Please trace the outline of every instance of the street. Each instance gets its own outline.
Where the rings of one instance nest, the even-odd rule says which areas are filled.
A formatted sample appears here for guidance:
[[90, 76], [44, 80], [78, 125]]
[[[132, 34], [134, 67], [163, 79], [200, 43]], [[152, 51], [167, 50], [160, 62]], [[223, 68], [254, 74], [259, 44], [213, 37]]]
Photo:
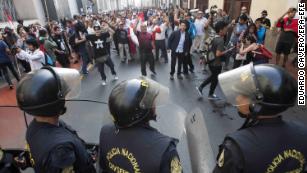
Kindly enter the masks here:
[[[175, 138], [179, 139], [178, 150], [183, 167], [185, 172], [192, 172], [191, 161], [192, 159], [193, 171], [199, 169], [194, 167], [201, 166], [195, 162], [206, 162], [203, 169], [208, 173], [214, 168], [215, 158], [218, 152], [218, 145], [222, 143], [224, 136], [228, 133], [233, 132], [241, 126], [244, 121], [237, 114], [236, 109], [222, 100], [217, 102], [211, 102], [207, 100], [207, 95], [209, 87], [205, 87], [203, 92], [204, 96], [200, 100], [195, 89], [208, 74], [204, 74], [195, 59], [194, 61], [195, 69], [195, 73], [185, 76], [183, 80], [180, 80], [175, 77], [174, 81], [169, 80], [170, 63], [165, 65], [164, 62], [156, 62], [156, 76], [147, 76], [168, 87], [170, 92], [170, 103], [157, 108], [158, 117], [156, 122], [151, 123], [163, 133]], [[78, 131], [79, 135], [88, 143], [98, 143], [99, 139], [100, 128], [105, 124], [112, 122], [107, 105], [85, 102], [67, 102], [67, 113], [61, 117], [66, 122]], [[109, 94], [114, 86], [121, 81], [129, 79], [140, 77], [140, 65], [138, 60], [128, 64], [120, 63], [119, 56], [112, 56], [119, 79], [118, 81], [113, 81], [113, 78], [108, 67], [106, 67], [106, 73], [108, 77], [106, 86], [102, 86], [100, 76], [95, 67], [87, 76], [82, 79], [82, 89], [78, 99], [86, 99], [107, 102]], [[0, 125], [0, 145], [4, 148], [24, 147], [24, 136], [25, 127], [22, 113], [15, 108], [0, 108], [0, 114], [1, 118]], [[286, 119], [298, 121], [307, 125], [307, 119], [305, 115], [306, 107], [299, 107], [297, 106], [283, 113]], [[16, 104], [11, 93], [5, 94], [10, 91], [6, 88], [1, 88], [2, 98], [1, 104], [5, 100], [9, 100], [5, 103], [11, 105]], [[222, 97], [221, 89], [216, 90], [218, 96]], [[2, 95], [10, 95], [10, 98], [5, 99]], [[7, 146], [12, 144], [15, 146]], [[30, 116], [27, 121], [30, 121]]]

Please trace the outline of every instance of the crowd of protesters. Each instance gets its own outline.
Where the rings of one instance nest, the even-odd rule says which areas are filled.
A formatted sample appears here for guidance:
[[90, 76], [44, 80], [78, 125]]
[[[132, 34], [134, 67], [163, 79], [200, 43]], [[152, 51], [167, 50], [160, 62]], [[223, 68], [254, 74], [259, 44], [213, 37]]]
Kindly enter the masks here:
[[[113, 56], [116, 52], [122, 63], [129, 63], [139, 59], [141, 63], [141, 75], [146, 76], [146, 64], [148, 63], [152, 75], [156, 75], [155, 64], [161, 62], [167, 63], [171, 60], [170, 79], [174, 80], [175, 72], [178, 79], [183, 80], [182, 74], [187, 75], [194, 72], [195, 68], [192, 59], [200, 58], [205, 70], [207, 65], [210, 69], [212, 75], [198, 88], [201, 94], [201, 89], [211, 82], [210, 96], [215, 99], [214, 90], [217, 84], [217, 76], [224, 69], [235, 68], [250, 62], [257, 64], [268, 63], [268, 56], [263, 51], [267, 30], [271, 28], [271, 22], [267, 17], [269, 12], [262, 10], [260, 18], [254, 20], [249, 16], [247, 8], [242, 7], [240, 16], [232, 20], [226, 12], [214, 6], [204, 11], [196, 9], [192, 10], [182, 9], [177, 6], [166, 9], [157, 8], [114, 11], [101, 14], [74, 15], [73, 19], [64, 19], [60, 21], [51, 21], [44, 25], [36, 23], [25, 27], [21, 19], [16, 30], [7, 27], [2, 30], [0, 45], [0, 71], [12, 89], [13, 84], [8, 74], [8, 68], [18, 81], [21, 75], [40, 68], [46, 65], [68, 68], [73, 64], [80, 62], [80, 73], [86, 76], [93, 65], [97, 66], [102, 78], [102, 85], [106, 84], [106, 76], [104, 72], [104, 65], [109, 66], [115, 79], [119, 79], [114, 69]], [[277, 59], [276, 64], [278, 64], [282, 53], [285, 57], [282, 64], [284, 68], [291, 50], [295, 44], [297, 35], [297, 19], [295, 19], [296, 9], [291, 7], [277, 22], [277, 27], [281, 27], [281, 34], [276, 47]], [[203, 50], [210, 38], [216, 41], [208, 42], [214, 47], [207, 51], [219, 50], [220, 55], [214, 55], [215, 59], [211, 62], [208, 58], [208, 51], [205, 55]], [[214, 38], [221, 37], [218, 41]], [[21, 68], [16, 68], [18, 63]]]

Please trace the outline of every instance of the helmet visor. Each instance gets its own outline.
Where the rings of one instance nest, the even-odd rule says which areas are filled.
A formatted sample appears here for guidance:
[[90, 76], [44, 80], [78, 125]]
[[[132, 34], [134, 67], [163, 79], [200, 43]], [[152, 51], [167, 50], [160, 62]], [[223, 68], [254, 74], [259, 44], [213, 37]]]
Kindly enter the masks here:
[[141, 101], [140, 102], [140, 107], [144, 109], [147, 109], [157, 107], [155, 108], [167, 105], [169, 102], [169, 88], [157, 82], [145, 77], [140, 77], [142, 87], [146, 87], [146, 90], [144, 95]]
[[65, 99], [71, 99], [79, 97], [81, 90], [81, 78], [80, 74], [76, 69], [60, 68], [53, 68], [53, 69], [57, 74], [60, 78], [61, 83], [62, 91], [65, 97]]
[[[256, 99], [255, 100], [256, 87], [254, 79], [252, 72], [252, 64], [248, 64], [248, 65], [243, 66], [227, 72], [223, 73], [218, 76], [219, 84], [225, 97], [228, 102], [234, 106], [246, 105], [249, 104], [253, 103]], [[241, 99], [243, 98], [251, 98], [249, 99]]]

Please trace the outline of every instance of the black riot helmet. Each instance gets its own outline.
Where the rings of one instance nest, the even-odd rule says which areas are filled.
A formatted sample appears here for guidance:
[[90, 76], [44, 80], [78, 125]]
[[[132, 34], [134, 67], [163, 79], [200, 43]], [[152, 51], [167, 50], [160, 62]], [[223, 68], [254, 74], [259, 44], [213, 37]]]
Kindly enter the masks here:
[[78, 94], [80, 89], [80, 75], [78, 71], [73, 69], [59, 68], [55, 68], [46, 66], [41, 69], [31, 73], [27, 74], [18, 84], [16, 92], [17, 102], [20, 109], [31, 115], [36, 116], [56, 116], [64, 114], [66, 110], [65, 105], [65, 99], [72, 97]]
[[[286, 71], [282, 68], [276, 65], [268, 64], [255, 65], [255, 67], [252, 63], [236, 69], [223, 73], [219, 75], [219, 82], [223, 92], [229, 102], [235, 106], [241, 106], [239, 105], [249, 104], [249, 106], [252, 118], [255, 118], [259, 115], [264, 116], [270, 116], [275, 115], [282, 112], [295, 105], [297, 96], [297, 83], [295, 79]], [[249, 101], [242, 104], [240, 97], [242, 96], [247, 97]]]
[[142, 78], [124, 81], [114, 87], [109, 97], [109, 109], [114, 121], [115, 125], [119, 128], [123, 128], [130, 127], [141, 122], [145, 120], [150, 120], [155, 119], [155, 108], [160, 106], [165, 105], [168, 100], [168, 88], [154, 81], [144, 77], [140, 77]]

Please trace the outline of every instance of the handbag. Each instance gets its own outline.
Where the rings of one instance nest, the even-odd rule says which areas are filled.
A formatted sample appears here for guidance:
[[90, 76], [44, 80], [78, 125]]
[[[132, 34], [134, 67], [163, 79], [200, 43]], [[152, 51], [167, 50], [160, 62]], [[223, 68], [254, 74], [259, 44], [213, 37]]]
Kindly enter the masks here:
[[109, 57], [109, 55], [103, 55], [105, 56], [101, 56], [95, 59], [96, 62], [98, 63], [102, 63], [106, 62]]
[[[238, 53], [237, 52], [235, 60], [246, 60], [246, 54], [242, 55]], [[242, 43], [240, 50], [243, 50], [243, 45]]]

